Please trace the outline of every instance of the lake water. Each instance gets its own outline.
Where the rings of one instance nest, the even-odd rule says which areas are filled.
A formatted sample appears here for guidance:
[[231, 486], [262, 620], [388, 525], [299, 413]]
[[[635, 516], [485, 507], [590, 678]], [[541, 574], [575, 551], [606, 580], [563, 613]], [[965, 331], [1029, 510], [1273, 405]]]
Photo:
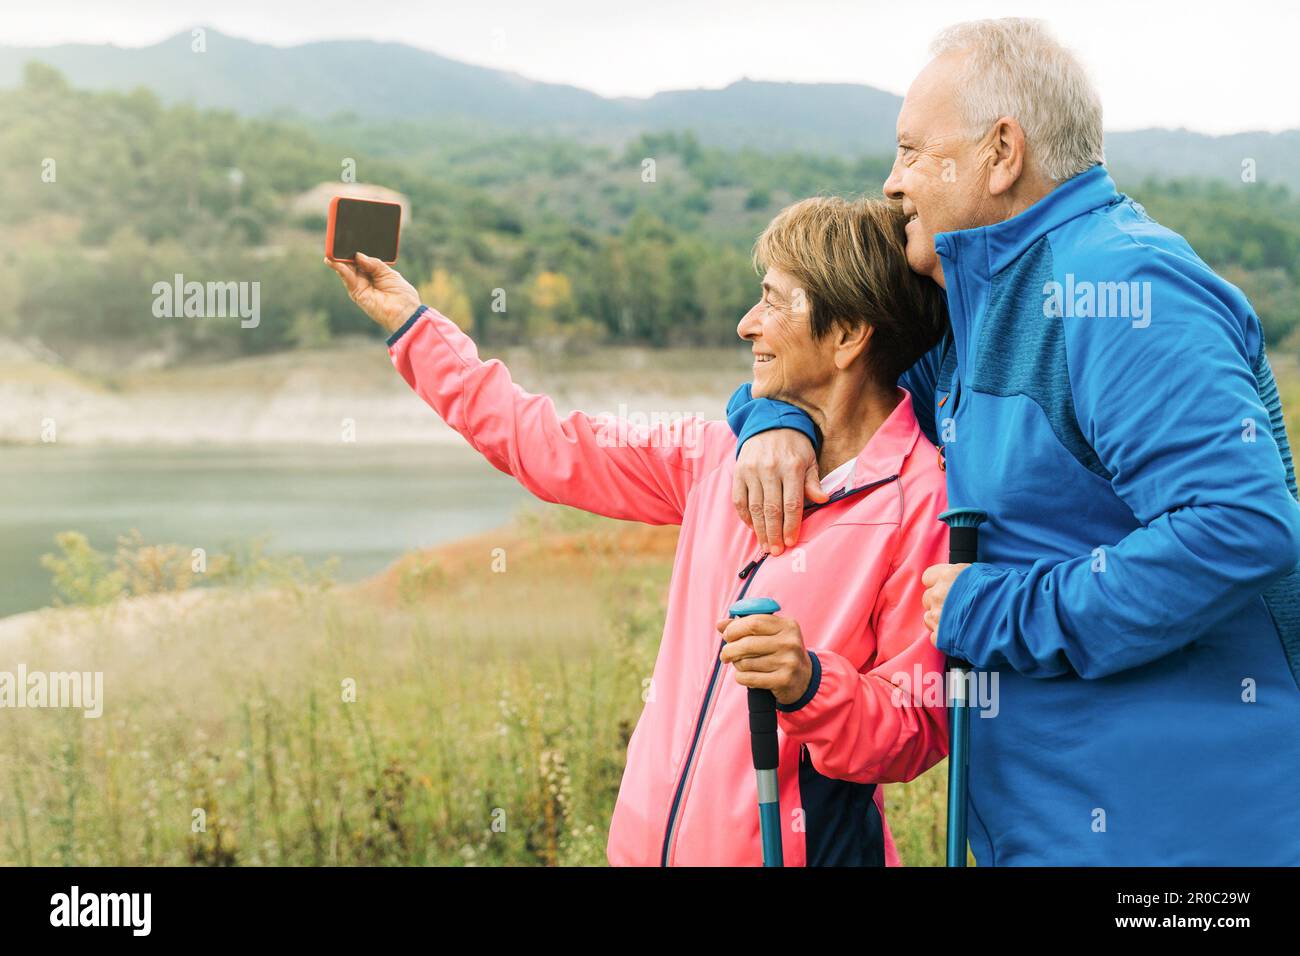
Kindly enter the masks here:
[[54, 535], [65, 530], [81, 531], [101, 551], [112, 552], [118, 536], [138, 528], [146, 542], [205, 547], [210, 554], [262, 537], [269, 552], [300, 554], [314, 566], [335, 555], [342, 560], [335, 577], [353, 581], [378, 571], [403, 552], [478, 533], [506, 524], [532, 498], [509, 477], [497, 471], [470, 449], [459, 446], [210, 448], [81, 448], [52, 445], [0, 447], [0, 616], [41, 607], [51, 601], [50, 573], [39, 565], [40, 555], [55, 551]]

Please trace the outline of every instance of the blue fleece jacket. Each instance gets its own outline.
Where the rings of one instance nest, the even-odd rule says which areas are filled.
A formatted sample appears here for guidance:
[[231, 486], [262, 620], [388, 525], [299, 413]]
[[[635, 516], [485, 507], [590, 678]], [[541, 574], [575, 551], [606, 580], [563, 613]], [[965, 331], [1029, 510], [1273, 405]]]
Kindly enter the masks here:
[[[938, 636], [940, 650], [973, 664], [985, 699], [972, 718], [970, 838], [979, 865], [1300, 865], [1300, 510], [1282, 416], [1257, 317], [1240, 291], [1211, 271], [1182, 238], [1154, 221], [1097, 166], [1065, 182], [1029, 209], [998, 225], [936, 235], [951, 318], [951, 335], [903, 377], [923, 426], [946, 457], [950, 506], [986, 510], [978, 562], [958, 576], [946, 599]], [[728, 417], [741, 440], [772, 427], [798, 427], [812, 436], [811, 422], [789, 404], [752, 398], [744, 385], [729, 403]]]

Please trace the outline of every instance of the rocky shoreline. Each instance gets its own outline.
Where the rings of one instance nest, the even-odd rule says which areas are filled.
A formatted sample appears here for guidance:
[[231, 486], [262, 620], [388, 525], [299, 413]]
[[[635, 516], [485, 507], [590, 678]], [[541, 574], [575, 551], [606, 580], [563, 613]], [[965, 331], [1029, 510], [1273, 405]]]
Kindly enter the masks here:
[[[461, 441], [394, 373], [381, 349], [351, 346], [309, 353], [289, 353], [194, 368], [129, 372], [115, 377], [95, 377], [46, 362], [0, 357], [0, 444], [66, 443], [80, 446], [332, 444], [348, 441], [382, 444], [413, 444]], [[640, 359], [612, 352], [608, 368], [599, 367], [600, 358], [574, 369], [547, 367], [522, 353], [507, 359], [515, 378], [523, 387], [550, 395], [562, 415], [575, 408], [594, 413], [721, 417], [729, 391], [744, 377], [744, 369], [682, 369], [675, 355], [651, 353]]]

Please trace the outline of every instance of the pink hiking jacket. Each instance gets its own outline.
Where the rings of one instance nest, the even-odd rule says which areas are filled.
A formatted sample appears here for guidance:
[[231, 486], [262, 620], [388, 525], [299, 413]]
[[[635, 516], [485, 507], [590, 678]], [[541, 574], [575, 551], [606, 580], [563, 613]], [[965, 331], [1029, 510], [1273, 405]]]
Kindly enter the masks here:
[[739, 597], [771, 597], [799, 624], [814, 667], [811, 683], [801, 700], [779, 709], [779, 787], [784, 865], [899, 865], [877, 784], [911, 780], [941, 759], [948, 746], [940, 679], [943, 663], [921, 619], [922, 571], [946, 560], [947, 530], [936, 517], [945, 507], [944, 479], [934, 447], [922, 437], [907, 393], [858, 457], [851, 479], [830, 503], [807, 511], [798, 546], [776, 557], [759, 553], [755, 536], [736, 516], [731, 502], [736, 441], [726, 422], [689, 419], [669, 425], [632, 427], [611, 417], [558, 416], [551, 398], [524, 392], [498, 360], [482, 362], [473, 341], [441, 314], [423, 307], [389, 341], [390, 358], [406, 382], [486, 459], [542, 499], [621, 519], [680, 526], [664, 631], [644, 709], [631, 738], [608, 841], [607, 858], [614, 865], [760, 866], [761, 854], [755, 778], [750, 751], [746, 690], [719, 660], [722, 643], [716, 624]]

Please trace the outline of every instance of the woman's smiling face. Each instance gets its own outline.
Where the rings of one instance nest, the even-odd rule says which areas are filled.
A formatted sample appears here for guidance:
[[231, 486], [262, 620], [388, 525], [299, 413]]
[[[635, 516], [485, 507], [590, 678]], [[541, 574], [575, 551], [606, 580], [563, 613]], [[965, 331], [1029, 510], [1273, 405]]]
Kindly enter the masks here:
[[827, 349], [819, 346], [812, 337], [811, 306], [804, 291], [793, 276], [779, 269], [769, 268], [762, 281], [763, 296], [738, 323], [738, 336], [751, 343], [754, 358], [752, 395], [756, 398], [779, 398], [792, 401], [828, 380], [834, 372], [834, 362]]

